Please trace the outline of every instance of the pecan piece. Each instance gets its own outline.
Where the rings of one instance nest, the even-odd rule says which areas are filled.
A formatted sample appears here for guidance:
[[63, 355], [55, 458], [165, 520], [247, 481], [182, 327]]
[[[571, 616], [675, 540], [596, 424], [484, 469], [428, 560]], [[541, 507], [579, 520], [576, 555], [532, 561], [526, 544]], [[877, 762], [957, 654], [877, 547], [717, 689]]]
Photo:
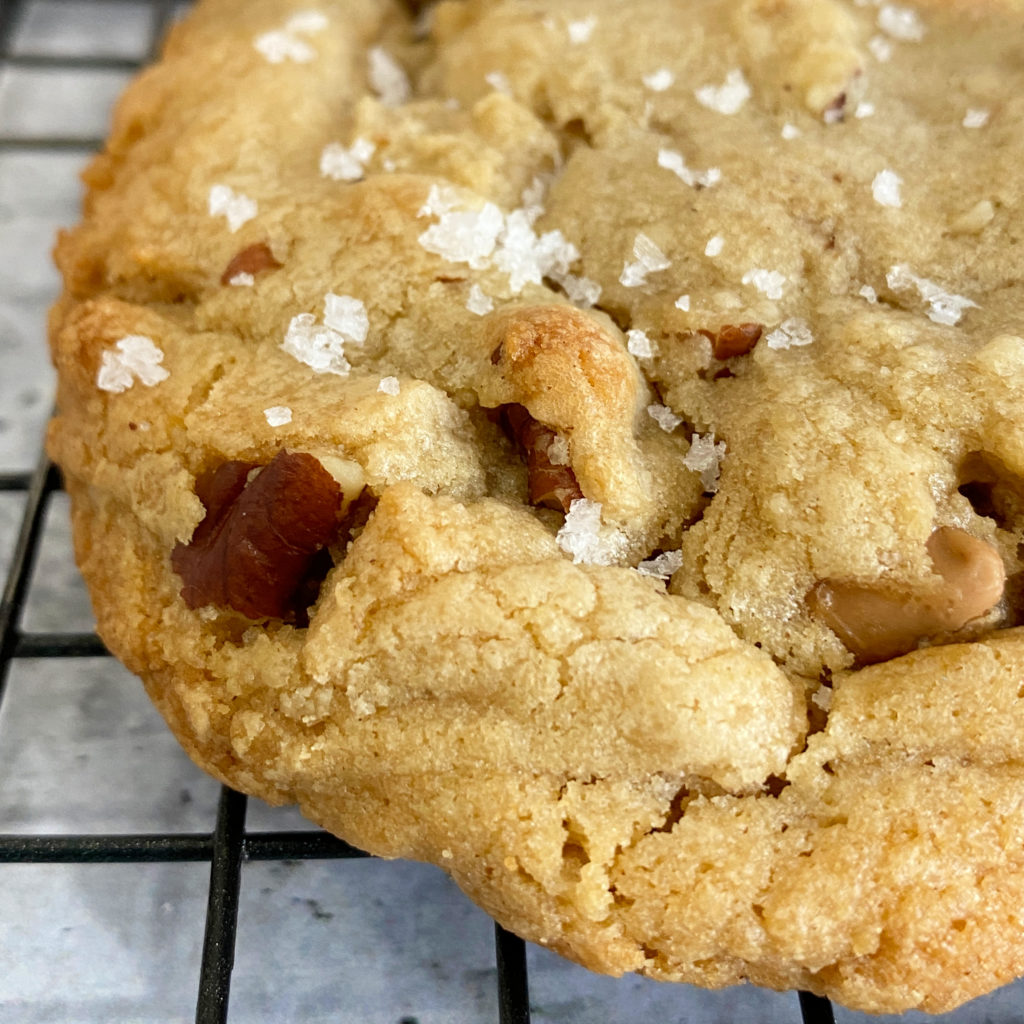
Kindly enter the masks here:
[[715, 359], [724, 360], [749, 353], [755, 346], [763, 334], [763, 324], [748, 322], [735, 325], [725, 325], [716, 332], [701, 329], [699, 333], [708, 338], [712, 344], [712, 353]]
[[572, 501], [584, 497], [571, 466], [566, 462], [557, 461], [557, 445], [561, 440], [557, 432], [534, 419], [522, 405], [510, 404], [502, 407], [502, 417], [508, 429], [525, 454], [528, 474], [529, 500], [532, 505], [547, 507], [568, 513]]
[[283, 265], [275, 258], [267, 243], [255, 243], [240, 251], [228, 264], [220, 279], [221, 285], [228, 285], [234, 277], [240, 274], [246, 274], [255, 275], [265, 270], [278, 268]]
[[196, 492], [208, 512], [187, 544], [177, 543], [171, 555], [172, 566], [183, 580], [181, 595], [191, 609], [210, 604], [230, 608], [253, 619], [299, 616], [304, 608], [296, 607], [315, 555], [338, 535], [343, 492], [332, 476], [311, 455], [281, 451], [254, 476], [255, 464], [231, 460], [197, 480]]

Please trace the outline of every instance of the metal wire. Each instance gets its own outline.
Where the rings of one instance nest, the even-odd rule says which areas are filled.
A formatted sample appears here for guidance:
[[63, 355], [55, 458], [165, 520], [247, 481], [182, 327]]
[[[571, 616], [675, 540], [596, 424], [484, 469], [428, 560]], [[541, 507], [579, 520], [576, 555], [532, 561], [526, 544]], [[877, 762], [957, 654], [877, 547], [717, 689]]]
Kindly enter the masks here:
[[[239, 889], [246, 862], [255, 861], [362, 858], [368, 855], [321, 831], [287, 832], [248, 832], [245, 825], [246, 797], [222, 787], [215, 829], [212, 833], [178, 834], [25, 836], [0, 834], [0, 863], [81, 863], [210, 862], [210, 874], [203, 949], [195, 1015], [196, 1024], [225, 1024], [229, 1018], [229, 996], [236, 938]], [[0, 471], [0, 492], [25, 494], [24, 512], [0, 606], [0, 706], [13, 660], [28, 658], [90, 658], [108, 655], [100, 639], [93, 633], [24, 633], [20, 627], [50, 496], [61, 487], [59, 475], [43, 453], [34, 471]], [[176, 8], [175, 0], [150, 0], [152, 12], [147, 50], [142, 61], [97, 56], [63, 57], [11, 54], [12, 32], [25, 5], [23, 0], [0, 0], [0, 68], [14, 66], [51, 69], [132, 70], [153, 59]], [[494, 930], [499, 1024], [530, 1024], [530, 1008], [526, 947], [522, 940], [496, 925]], [[87, 151], [100, 147], [101, 139], [69, 136], [23, 137], [4, 133], [0, 125], [0, 150]], [[802, 992], [799, 1001], [803, 1024], [835, 1024], [830, 1002]]]

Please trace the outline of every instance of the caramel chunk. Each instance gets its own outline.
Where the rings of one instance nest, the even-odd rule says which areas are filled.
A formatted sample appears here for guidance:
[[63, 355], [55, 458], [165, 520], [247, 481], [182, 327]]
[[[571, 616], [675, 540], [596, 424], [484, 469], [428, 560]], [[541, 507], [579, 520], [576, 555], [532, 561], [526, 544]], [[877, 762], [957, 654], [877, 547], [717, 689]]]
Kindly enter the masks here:
[[748, 322], [735, 325], [725, 325], [716, 332], [705, 330], [699, 332], [712, 342], [712, 353], [715, 359], [722, 360], [747, 354], [753, 349], [763, 334], [763, 324]]
[[988, 612], [1002, 599], [1005, 583], [1005, 570], [999, 553], [989, 544], [956, 527], [940, 527], [933, 532], [926, 545], [936, 572], [942, 579], [942, 587], [917, 592], [898, 589], [883, 581], [872, 584], [827, 580], [815, 585], [809, 597], [812, 611], [824, 620], [862, 664], [880, 662], [911, 651], [924, 639], [956, 631]]
[[332, 476], [311, 455], [281, 451], [254, 476], [255, 464], [231, 460], [197, 480], [196, 492], [208, 512], [187, 544], [178, 543], [171, 554], [172, 566], [183, 579], [182, 597], [191, 609], [211, 604], [232, 609], [254, 619], [283, 618], [301, 611], [295, 603], [316, 554], [338, 534], [343, 492]]
[[532, 418], [523, 406], [516, 404], [502, 406], [502, 418], [525, 454], [528, 473], [529, 499], [531, 504], [555, 509], [568, 513], [572, 501], [584, 497], [570, 464], [553, 461], [552, 450], [560, 438], [557, 432]]
[[283, 265], [275, 258], [268, 245], [264, 243], [255, 243], [240, 251], [228, 264], [220, 279], [221, 285], [228, 285], [235, 276], [243, 273], [255, 275], [265, 270], [278, 268]]

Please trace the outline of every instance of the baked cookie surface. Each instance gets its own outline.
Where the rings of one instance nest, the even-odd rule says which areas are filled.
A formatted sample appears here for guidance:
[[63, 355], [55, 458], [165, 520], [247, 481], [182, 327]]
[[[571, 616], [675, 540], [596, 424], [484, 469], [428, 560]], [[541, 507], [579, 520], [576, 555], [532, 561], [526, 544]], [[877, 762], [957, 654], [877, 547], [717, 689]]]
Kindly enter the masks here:
[[1016, 414], [1024, 393], [1024, 16], [1016, 3], [900, 5], [816, 0], [562, 0], [447, 0], [418, 14], [385, 0], [204, 0], [171, 34], [163, 60], [138, 78], [118, 106], [108, 146], [86, 172], [85, 218], [56, 247], [66, 289], [50, 320], [60, 395], [48, 442], [72, 497], [77, 551], [106, 644], [135, 671], [193, 759], [228, 784], [273, 802], [297, 801], [312, 819], [367, 850], [437, 862], [505, 926], [594, 968], [718, 986], [741, 982], [808, 989], [868, 1011], [945, 1010], [1024, 972], [1019, 916], [1024, 894], [1024, 428]]

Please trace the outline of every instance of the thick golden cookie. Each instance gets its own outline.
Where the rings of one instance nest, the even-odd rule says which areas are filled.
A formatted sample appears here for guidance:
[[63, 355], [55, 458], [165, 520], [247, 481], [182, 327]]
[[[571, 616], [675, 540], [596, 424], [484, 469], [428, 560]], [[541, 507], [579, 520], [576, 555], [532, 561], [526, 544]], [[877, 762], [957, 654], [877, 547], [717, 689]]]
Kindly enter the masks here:
[[88, 168], [85, 218], [56, 248], [66, 287], [50, 324], [60, 403], [48, 442], [71, 492], [77, 548], [105, 641], [139, 676], [191, 756], [221, 780], [272, 802], [297, 801], [312, 819], [373, 853], [436, 861], [505, 926], [596, 969], [718, 986], [739, 982], [809, 989], [865, 1010], [946, 1009], [1024, 972], [1019, 910], [1024, 900], [1024, 450], [1024, 15], [1018, 2], [902, 4], [836, 0], [447, 0], [417, 14], [390, 0], [203, 0], [118, 105], [108, 147]]

